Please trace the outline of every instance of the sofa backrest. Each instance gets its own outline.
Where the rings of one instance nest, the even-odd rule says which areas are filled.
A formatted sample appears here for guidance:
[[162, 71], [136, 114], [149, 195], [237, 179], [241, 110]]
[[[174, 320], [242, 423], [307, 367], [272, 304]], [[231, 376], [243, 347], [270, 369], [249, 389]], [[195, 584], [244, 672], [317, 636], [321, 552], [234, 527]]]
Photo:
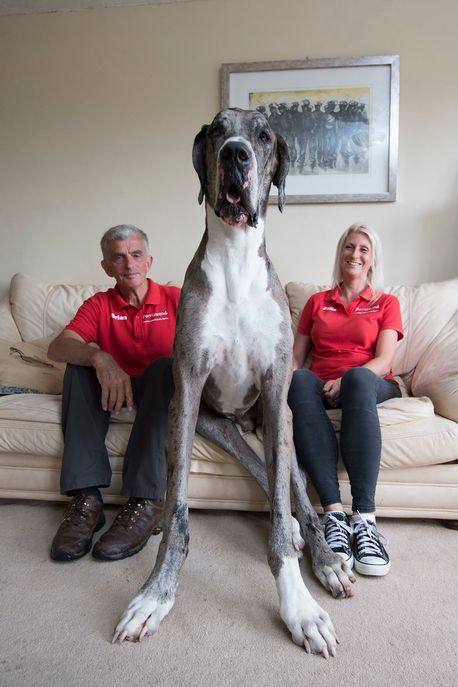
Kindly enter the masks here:
[[[402, 320], [405, 333], [404, 338], [398, 344], [392, 371], [396, 375], [406, 374], [413, 370], [429, 346], [454, 316], [458, 305], [458, 278], [441, 282], [427, 283], [416, 286], [387, 286], [384, 291], [395, 295], [400, 301]], [[301, 313], [306, 302], [313, 293], [328, 289], [329, 286], [298, 282], [289, 282], [286, 287], [294, 328], [296, 329]]]
[[[454, 316], [458, 305], [458, 278], [441, 282], [427, 283], [417, 286], [398, 286], [386, 287], [386, 291], [397, 296], [400, 302], [405, 335], [404, 339], [398, 343], [393, 369], [394, 374], [399, 375], [411, 372], [430, 345]], [[25, 274], [17, 273], [11, 280], [9, 296], [11, 311], [16, 326], [23, 341], [33, 341], [59, 332], [72, 318], [83, 301], [98, 291], [106, 289], [113, 285], [81, 285], [53, 284], [38, 280]], [[285, 287], [295, 329], [305, 303], [311, 295], [317, 291], [329, 288], [328, 286], [299, 282], [289, 282]]]
[[81, 285], [51, 284], [34, 278], [24, 274], [18, 273], [13, 276], [10, 285], [10, 301], [11, 311], [22, 340], [27, 342], [42, 338], [61, 331], [72, 318], [83, 301], [98, 291], [108, 289], [111, 285]]
[[[100, 285], [84, 285], [54, 284], [38, 280], [26, 274], [18, 273], [12, 277], [10, 285], [9, 301], [12, 317], [22, 340], [28, 342], [59, 333], [71, 320], [84, 300], [88, 298], [98, 291], [104, 291], [113, 287], [115, 283]], [[12, 340], [11, 334], [13, 330], [10, 322], [7, 331], [3, 332], [0, 322], [0, 339]], [[178, 282], [168, 282], [168, 285], [178, 286]]]

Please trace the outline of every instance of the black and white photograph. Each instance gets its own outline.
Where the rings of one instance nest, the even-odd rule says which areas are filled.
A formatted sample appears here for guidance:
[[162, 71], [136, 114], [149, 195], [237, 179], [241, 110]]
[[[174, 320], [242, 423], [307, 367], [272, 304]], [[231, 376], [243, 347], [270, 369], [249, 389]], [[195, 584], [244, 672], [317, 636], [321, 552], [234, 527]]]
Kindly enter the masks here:
[[357, 174], [367, 174], [369, 170], [369, 121], [370, 91], [366, 88], [360, 89], [322, 89], [286, 92], [280, 97], [275, 93], [250, 93], [250, 109], [256, 109], [264, 114], [275, 131], [283, 136], [288, 145], [290, 156], [290, 175]]
[[343, 58], [285, 62], [230, 64], [222, 65], [222, 106], [239, 107], [257, 110], [265, 115], [273, 129], [284, 138], [288, 146], [290, 157], [290, 170], [286, 186], [288, 201], [297, 203], [318, 202], [392, 201], [396, 199], [396, 177], [398, 136], [399, 64], [397, 56]]

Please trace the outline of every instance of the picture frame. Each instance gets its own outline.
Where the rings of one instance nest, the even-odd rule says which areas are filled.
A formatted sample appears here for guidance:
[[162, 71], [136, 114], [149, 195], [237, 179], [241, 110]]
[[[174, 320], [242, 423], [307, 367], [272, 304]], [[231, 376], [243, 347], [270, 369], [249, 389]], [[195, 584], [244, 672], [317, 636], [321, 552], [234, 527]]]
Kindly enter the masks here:
[[[399, 124], [399, 76], [400, 60], [398, 55], [376, 56], [223, 64], [221, 68], [221, 106], [248, 109], [260, 109], [268, 118], [274, 130], [285, 138], [290, 151], [291, 165], [286, 184], [287, 201], [291, 203], [388, 202], [396, 201]], [[276, 192], [273, 188], [269, 201], [276, 202]]]

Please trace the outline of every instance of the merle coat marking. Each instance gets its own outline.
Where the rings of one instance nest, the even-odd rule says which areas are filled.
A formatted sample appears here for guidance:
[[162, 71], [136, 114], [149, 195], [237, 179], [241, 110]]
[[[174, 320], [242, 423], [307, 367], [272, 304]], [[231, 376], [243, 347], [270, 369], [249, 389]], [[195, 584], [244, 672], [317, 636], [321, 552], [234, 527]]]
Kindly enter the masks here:
[[[278, 187], [278, 207], [282, 211], [285, 200], [285, 180], [289, 167], [288, 149], [282, 138], [274, 133], [262, 113], [232, 109], [220, 112], [209, 126], [204, 126], [194, 141], [193, 161], [201, 183], [199, 201], [206, 200], [206, 228], [199, 247], [186, 272], [178, 314], [173, 357], [173, 370], [176, 390], [169, 410], [169, 472], [163, 536], [152, 574], [129, 605], [116, 628], [113, 641], [136, 640], [155, 633], [174, 603], [179, 574], [187, 554], [189, 537], [188, 530], [187, 481], [195, 429], [219, 443], [246, 466], [269, 495], [271, 506], [271, 533], [269, 541], [269, 564], [276, 581], [280, 604], [280, 613], [296, 643], [315, 653], [335, 655], [336, 635], [328, 614], [313, 600], [303, 581], [299, 567], [297, 550], [301, 544], [298, 524], [291, 518], [290, 488], [292, 484], [296, 513], [303, 534], [310, 547], [314, 572], [326, 588], [335, 596], [350, 596], [353, 577], [347, 566], [326, 545], [319, 522], [306, 494], [304, 477], [298, 468], [293, 448], [291, 415], [287, 402], [292, 360], [292, 331], [287, 299], [265, 249], [264, 225], [271, 182]], [[266, 467], [244, 442], [232, 421], [251, 424], [258, 405], [262, 410]]]

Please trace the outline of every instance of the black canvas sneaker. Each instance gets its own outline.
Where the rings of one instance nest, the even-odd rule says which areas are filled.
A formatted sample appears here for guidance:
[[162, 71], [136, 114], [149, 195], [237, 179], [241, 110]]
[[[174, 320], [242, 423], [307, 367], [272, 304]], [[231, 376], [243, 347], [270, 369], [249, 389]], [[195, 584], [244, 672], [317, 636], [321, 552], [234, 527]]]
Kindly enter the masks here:
[[326, 541], [332, 550], [336, 553], [352, 568], [354, 563], [354, 558], [351, 543], [352, 526], [351, 528], [348, 517], [344, 512], [332, 511], [325, 514], [323, 521], [325, 532], [325, 537]]
[[390, 559], [381, 541], [381, 536], [376, 527], [374, 522], [360, 518], [354, 518], [353, 523], [353, 543], [355, 563], [355, 570], [362, 575], [383, 576], [387, 574], [390, 569]]

